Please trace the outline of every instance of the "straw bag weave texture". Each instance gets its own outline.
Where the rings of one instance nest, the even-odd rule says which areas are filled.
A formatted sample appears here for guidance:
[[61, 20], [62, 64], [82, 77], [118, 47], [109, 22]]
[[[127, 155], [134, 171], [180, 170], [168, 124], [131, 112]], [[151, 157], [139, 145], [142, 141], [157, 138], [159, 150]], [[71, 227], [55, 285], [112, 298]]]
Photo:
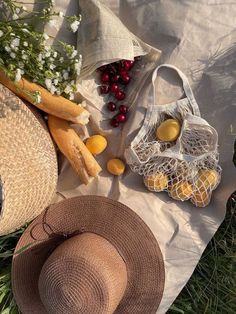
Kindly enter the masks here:
[[0, 220], [0, 235], [10, 233], [33, 219], [43, 211], [50, 203], [55, 192], [58, 174], [57, 173], [57, 160], [54, 146], [46, 126], [40, 115], [29, 107], [19, 98], [2, 85], [0, 83], [0, 177], [1, 197]]

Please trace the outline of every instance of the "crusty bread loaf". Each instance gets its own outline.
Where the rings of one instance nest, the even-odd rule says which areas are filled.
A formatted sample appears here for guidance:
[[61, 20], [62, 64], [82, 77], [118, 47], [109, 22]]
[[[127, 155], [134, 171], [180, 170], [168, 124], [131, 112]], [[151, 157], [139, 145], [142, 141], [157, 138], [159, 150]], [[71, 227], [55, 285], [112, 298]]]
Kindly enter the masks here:
[[[11, 81], [4, 72], [4, 71], [0, 69], [0, 83], [4, 85], [20, 97], [26, 100], [40, 109], [50, 114], [69, 121], [83, 125], [87, 124], [90, 115], [88, 111], [81, 106], [76, 104], [69, 100], [61, 96], [52, 95], [51, 93], [44, 88], [23, 78], [20, 81], [16, 82]], [[40, 93], [41, 100], [38, 104], [35, 100], [31, 95], [36, 92]]]
[[69, 123], [66, 121], [51, 115], [48, 115], [48, 123], [49, 129], [53, 137], [61, 152], [66, 156], [69, 161], [71, 165], [78, 175], [83, 183], [88, 184], [89, 180], [89, 176], [96, 177], [102, 169], [101, 168], [93, 156], [89, 151], [79, 136], [72, 127], [70, 127]]

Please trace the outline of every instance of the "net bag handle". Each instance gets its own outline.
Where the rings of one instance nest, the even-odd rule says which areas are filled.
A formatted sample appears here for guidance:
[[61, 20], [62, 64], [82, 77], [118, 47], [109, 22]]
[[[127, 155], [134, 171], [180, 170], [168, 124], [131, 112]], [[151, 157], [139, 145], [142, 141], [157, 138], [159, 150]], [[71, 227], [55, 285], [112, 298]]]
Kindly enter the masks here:
[[155, 81], [157, 77], [158, 71], [162, 68], [168, 68], [176, 71], [182, 81], [183, 87], [184, 92], [191, 105], [193, 112], [194, 115], [200, 116], [200, 111], [197, 103], [190, 85], [187, 77], [182, 71], [173, 65], [167, 64], [162, 64], [155, 69], [152, 75], [152, 76], [153, 96], [155, 105], [156, 104], [158, 104], [158, 101], [156, 100], [155, 91]]

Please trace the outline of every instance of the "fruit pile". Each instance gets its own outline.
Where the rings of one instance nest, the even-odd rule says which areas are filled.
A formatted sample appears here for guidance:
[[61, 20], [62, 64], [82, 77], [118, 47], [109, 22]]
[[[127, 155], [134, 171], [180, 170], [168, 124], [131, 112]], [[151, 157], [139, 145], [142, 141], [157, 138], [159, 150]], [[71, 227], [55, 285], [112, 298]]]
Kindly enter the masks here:
[[[198, 207], [204, 207], [209, 204], [212, 192], [217, 186], [220, 180], [220, 175], [216, 169], [209, 168], [205, 165], [202, 165], [203, 168], [199, 167], [196, 171], [187, 163], [183, 161], [174, 160], [170, 163], [171, 158], [167, 158], [161, 165], [158, 172], [152, 175], [148, 175], [144, 176], [144, 185], [151, 191], [159, 192], [163, 191], [167, 191], [169, 196], [174, 199], [177, 200], [185, 201], [190, 199], [192, 203]], [[181, 134], [181, 123], [176, 119], [167, 119], [162, 122], [155, 131], [156, 138], [160, 143], [175, 142]]]
[[[144, 182], [145, 186], [151, 191], [159, 192], [163, 191], [167, 191], [170, 197], [176, 200], [186, 201], [190, 199], [192, 203], [198, 207], [204, 207], [209, 204], [211, 196], [212, 191], [217, 187], [219, 180], [219, 175], [217, 171], [213, 169], [199, 169], [195, 177], [195, 182], [191, 182], [184, 179], [179, 181], [170, 180], [167, 175], [162, 172], [158, 173], [154, 175], [144, 176]], [[176, 178], [178, 175], [176, 173]]]
[[122, 60], [106, 65], [102, 66], [98, 69], [100, 72], [100, 83], [101, 81], [100, 89], [100, 93], [104, 95], [109, 94], [109, 100], [107, 104], [107, 108], [110, 112], [114, 112], [118, 110], [118, 113], [112, 118], [110, 122], [111, 126], [115, 128], [126, 121], [129, 108], [126, 104], [119, 104], [119, 108], [117, 103], [126, 99], [126, 88], [132, 79], [131, 74], [131, 70], [135, 64], [139, 59], [137, 56], [134, 60]]
[[[88, 150], [95, 156], [100, 155], [107, 147], [108, 143], [105, 137], [98, 134], [90, 137], [85, 141], [85, 144]], [[123, 161], [117, 158], [112, 159], [108, 160], [107, 165], [107, 171], [113, 175], [118, 176], [123, 174], [125, 170], [125, 165]]]

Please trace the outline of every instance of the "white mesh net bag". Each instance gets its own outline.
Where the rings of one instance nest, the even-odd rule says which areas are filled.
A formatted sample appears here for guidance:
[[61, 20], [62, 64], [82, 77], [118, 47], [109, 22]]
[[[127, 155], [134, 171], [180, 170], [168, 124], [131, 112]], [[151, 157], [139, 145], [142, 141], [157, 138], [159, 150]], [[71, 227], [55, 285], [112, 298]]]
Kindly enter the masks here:
[[185, 93], [185, 97], [172, 103], [165, 105], [157, 105], [155, 99], [155, 92], [154, 90], [153, 104], [150, 104], [147, 110], [143, 125], [135, 138], [125, 152], [126, 161], [130, 166], [133, 171], [143, 176], [145, 186], [151, 191], [158, 192], [167, 191], [170, 197], [174, 199], [184, 201], [190, 199], [192, 203], [198, 207], [203, 207], [209, 204], [212, 192], [219, 185], [221, 174], [221, 169], [218, 163], [219, 159], [218, 148], [218, 136], [216, 130], [205, 120], [201, 118], [198, 106], [186, 77], [182, 72], [173, 66], [164, 64], [158, 67], [154, 72], [152, 78], [153, 89], [157, 74], [159, 69], [163, 67], [174, 69], [183, 81], [183, 88]]

